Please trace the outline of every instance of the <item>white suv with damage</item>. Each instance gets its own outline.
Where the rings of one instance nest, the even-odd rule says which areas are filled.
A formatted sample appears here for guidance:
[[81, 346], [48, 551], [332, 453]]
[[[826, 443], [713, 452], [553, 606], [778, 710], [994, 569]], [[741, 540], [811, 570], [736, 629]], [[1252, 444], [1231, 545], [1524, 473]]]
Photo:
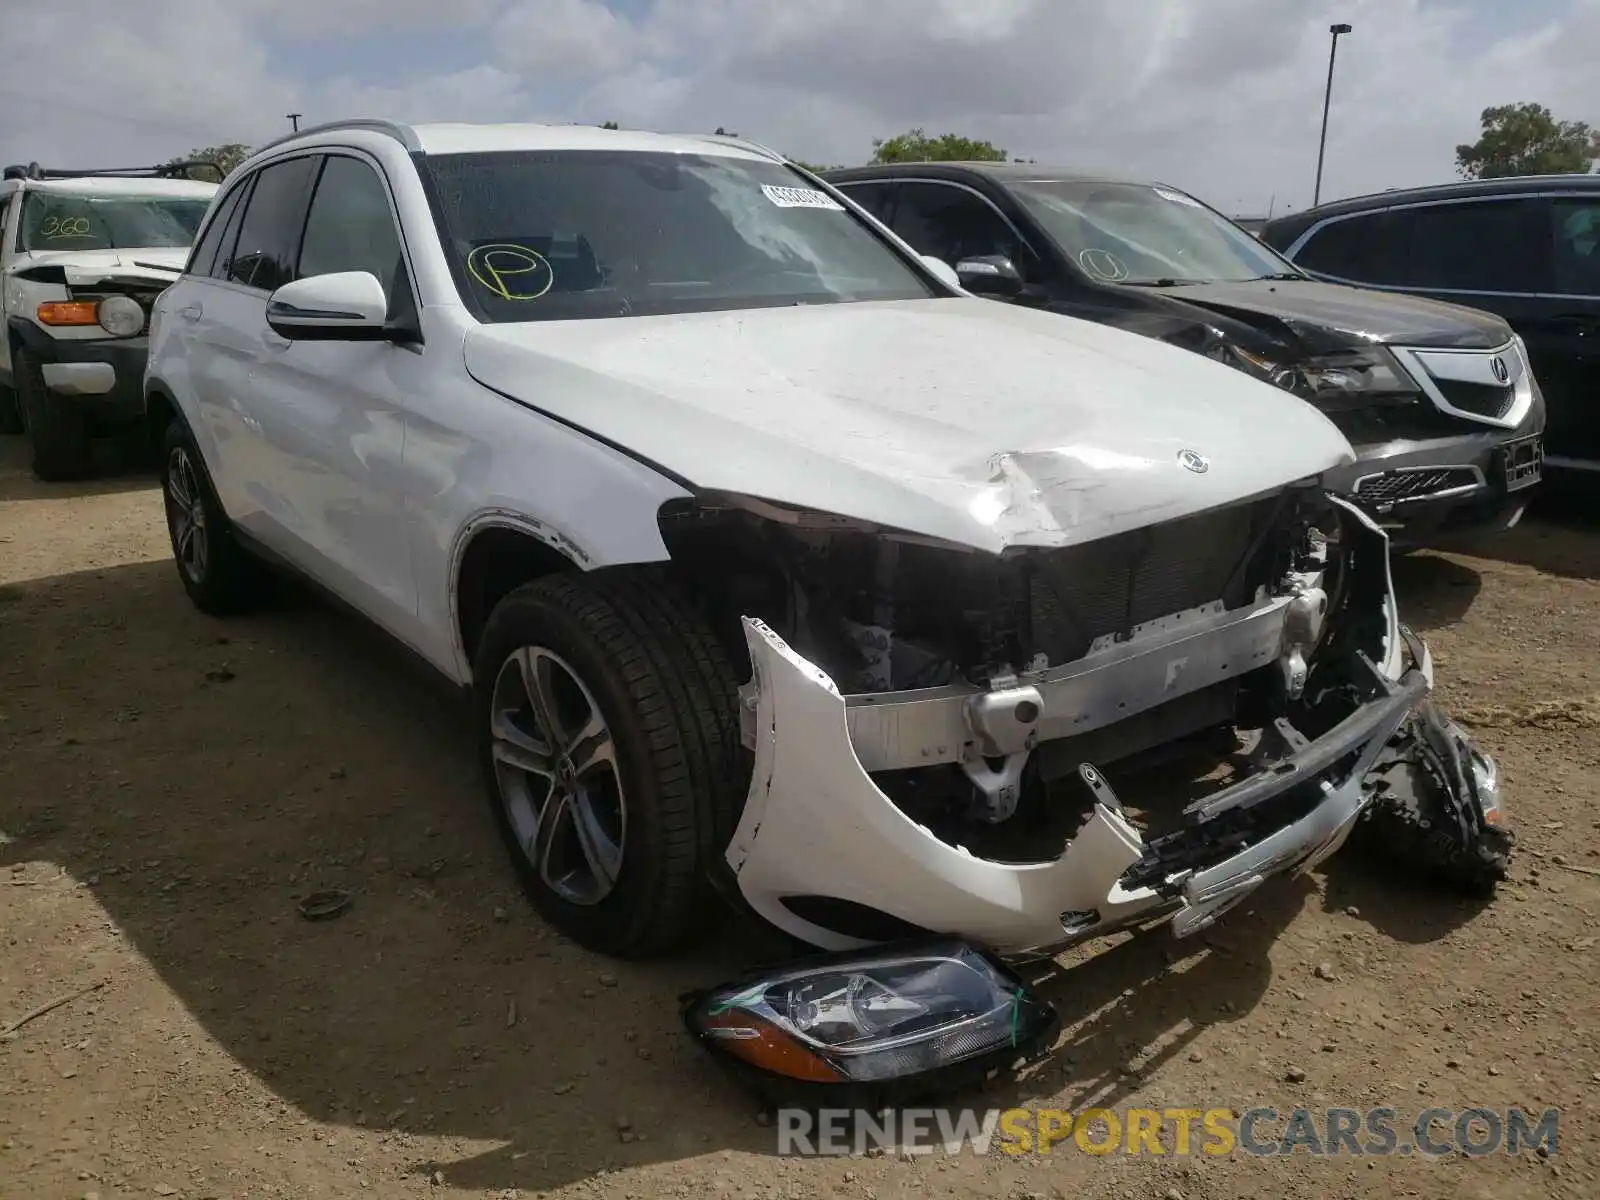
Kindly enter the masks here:
[[0, 433], [25, 433], [30, 440], [32, 470], [41, 479], [56, 480], [80, 476], [92, 468], [92, 438], [133, 427], [142, 417], [147, 318], [156, 295], [176, 278], [218, 184], [188, 178], [194, 168], [220, 175], [212, 163], [177, 162], [149, 168], [98, 170], [44, 169], [36, 163], [5, 167], [0, 186]]
[[1319, 412], [1227, 366], [1131, 333], [974, 298], [828, 185], [763, 148], [736, 140], [566, 127], [347, 123], [303, 131], [250, 158], [214, 203], [184, 274], [156, 303], [144, 396], [162, 451], [166, 511], [182, 586], [204, 611], [223, 614], [259, 600], [267, 563], [309, 576], [471, 693], [492, 806], [533, 900], [551, 923], [585, 944], [623, 957], [659, 951], [682, 940], [715, 889], [808, 944], [841, 951], [928, 933], [964, 938], [1015, 959], [1161, 917], [1183, 934], [1205, 926], [1271, 876], [1313, 866], [1370, 823], [1385, 847], [1462, 885], [1493, 885], [1509, 853], [1494, 763], [1432, 705], [1428, 651], [1399, 623], [1383, 532], [1318, 482], [1354, 457], [1346, 439]]

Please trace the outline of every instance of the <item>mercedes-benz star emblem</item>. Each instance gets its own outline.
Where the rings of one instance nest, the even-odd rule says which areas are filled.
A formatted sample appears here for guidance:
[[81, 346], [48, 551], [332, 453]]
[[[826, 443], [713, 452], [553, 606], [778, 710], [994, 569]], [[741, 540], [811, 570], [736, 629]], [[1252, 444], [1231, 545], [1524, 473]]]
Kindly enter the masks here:
[[1497, 355], [1492, 359], [1491, 368], [1495, 378], [1501, 385], [1505, 385], [1509, 380], [1509, 368], [1504, 358]]
[[1209, 468], [1209, 462], [1207, 458], [1192, 449], [1183, 449], [1177, 454], [1178, 461], [1182, 466], [1191, 472], [1198, 474], [1204, 474]]

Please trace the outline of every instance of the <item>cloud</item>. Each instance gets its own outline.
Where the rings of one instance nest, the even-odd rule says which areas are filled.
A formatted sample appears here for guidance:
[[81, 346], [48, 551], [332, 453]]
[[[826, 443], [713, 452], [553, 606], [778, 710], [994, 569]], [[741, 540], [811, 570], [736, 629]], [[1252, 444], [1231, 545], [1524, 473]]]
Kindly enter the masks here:
[[637, 37], [634, 25], [627, 17], [618, 15], [597, 0], [520, 0], [503, 13], [495, 23], [493, 43], [502, 63], [535, 73], [536, 77], [564, 79], [623, 70], [638, 59]]
[[302, 111], [308, 121], [358, 114], [413, 119], [620, 121], [627, 126], [696, 131], [725, 126], [812, 161], [861, 162], [874, 139], [917, 126], [981, 136], [1039, 161], [1165, 178], [1234, 211], [1309, 203], [1327, 64], [1329, 19], [1356, 26], [1340, 44], [1328, 141], [1324, 197], [1452, 178], [1454, 145], [1475, 138], [1479, 111], [1490, 104], [1536, 99], [1564, 118], [1600, 121], [1600, 75], [1592, 67], [1600, 39], [1600, 0], [1345, 0], [1288, 5], [1279, 0], [1140, 3], [1117, 0], [628, 0], [272, 0], [128, 0], [120, 5], [59, 0], [6, 14], [7, 68], [0, 82], [0, 159], [81, 163], [152, 160], [215, 141], [257, 141], [286, 131], [285, 112]]

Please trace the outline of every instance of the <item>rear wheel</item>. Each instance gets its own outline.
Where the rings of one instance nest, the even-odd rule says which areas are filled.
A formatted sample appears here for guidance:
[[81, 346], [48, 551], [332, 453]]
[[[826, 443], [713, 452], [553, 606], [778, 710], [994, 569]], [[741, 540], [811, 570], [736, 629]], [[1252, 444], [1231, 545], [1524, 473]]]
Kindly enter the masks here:
[[30, 441], [32, 472], [42, 481], [58, 481], [78, 478], [88, 473], [92, 465], [91, 442], [82, 410], [72, 399], [52, 394], [46, 386], [40, 361], [27, 349], [18, 346], [13, 357], [17, 410]]
[[708, 897], [707, 880], [731, 835], [748, 778], [738, 734], [736, 682], [722, 649], [695, 613], [656, 574], [603, 574], [544, 578], [512, 591], [492, 612], [477, 651], [475, 673], [482, 758], [494, 812], [526, 891], [550, 924], [590, 948], [621, 957], [642, 957], [672, 948], [690, 932]]
[[269, 583], [264, 566], [239, 545], [211, 485], [198, 450], [183, 423], [175, 420], [166, 427], [162, 442], [162, 480], [165, 511], [174, 558], [182, 585], [195, 606], [208, 614], [223, 615], [243, 610], [259, 599]]

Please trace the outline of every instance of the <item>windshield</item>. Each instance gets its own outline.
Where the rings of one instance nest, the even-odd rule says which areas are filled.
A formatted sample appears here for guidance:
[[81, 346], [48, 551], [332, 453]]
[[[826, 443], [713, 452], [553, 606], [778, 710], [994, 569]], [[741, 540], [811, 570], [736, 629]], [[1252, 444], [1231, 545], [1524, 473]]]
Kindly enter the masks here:
[[1158, 186], [1099, 182], [1027, 181], [1012, 185], [1015, 193], [1049, 235], [1081, 270], [1093, 280], [1128, 284], [1189, 283], [1244, 280], [1298, 273], [1288, 262], [1246, 232], [1184, 193]]
[[559, 151], [444, 155], [424, 158], [457, 283], [470, 307], [489, 322], [589, 318], [929, 297], [939, 294], [906, 261], [842, 206], [780, 163], [723, 156], [649, 152]]
[[26, 251], [77, 250], [171, 247], [185, 247], [191, 244], [210, 202], [209, 198], [123, 195], [111, 197], [63, 192], [29, 192], [20, 225], [20, 248]]

